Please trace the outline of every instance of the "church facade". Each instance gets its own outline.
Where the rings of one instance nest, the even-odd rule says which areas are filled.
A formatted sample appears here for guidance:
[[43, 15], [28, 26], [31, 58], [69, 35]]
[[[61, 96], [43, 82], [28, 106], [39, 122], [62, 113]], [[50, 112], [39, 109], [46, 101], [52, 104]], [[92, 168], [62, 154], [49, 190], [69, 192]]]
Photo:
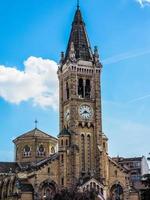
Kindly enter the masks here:
[[20, 136], [13, 141], [15, 145], [15, 162], [0, 163], [0, 200], [12, 200], [21, 199], [26, 200], [41, 199], [52, 199], [56, 192], [63, 188], [77, 188], [80, 192], [93, 189], [97, 191], [100, 200], [139, 200], [138, 192], [132, 190], [129, 178], [129, 173], [128, 169], [120, 165], [116, 161], [109, 157], [108, 150], [108, 139], [102, 129], [101, 91], [101, 76], [102, 68], [97, 47], [92, 51], [88, 38], [81, 12], [79, 6], [75, 14], [66, 53], [62, 53], [60, 63], [58, 68], [59, 90], [59, 105], [60, 127], [60, 132], [57, 138], [49, 135], [36, 128]]

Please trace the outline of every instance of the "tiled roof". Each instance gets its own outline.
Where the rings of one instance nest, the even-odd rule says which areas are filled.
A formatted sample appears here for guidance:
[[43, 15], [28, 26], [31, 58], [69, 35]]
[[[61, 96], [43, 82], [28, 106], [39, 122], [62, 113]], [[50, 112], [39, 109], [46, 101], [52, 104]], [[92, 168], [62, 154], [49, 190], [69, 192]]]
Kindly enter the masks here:
[[29, 171], [33, 169], [37, 169], [43, 166], [48, 163], [57, 159], [58, 159], [59, 156], [57, 152], [56, 154], [54, 154], [45, 159], [42, 160], [37, 162], [38, 163], [33, 162], [35, 163], [31, 163], [23, 162], [25, 163], [9, 162], [0, 162], [0, 174], [8, 174], [15, 173], [17, 171], [27, 171], [25, 170]]
[[72, 22], [72, 27], [69, 40], [67, 49], [65, 57], [65, 61], [69, 58], [69, 54], [71, 49], [72, 44], [74, 45], [75, 55], [76, 59], [80, 59], [86, 61], [91, 61], [93, 59], [92, 55], [92, 51], [90, 46], [87, 34], [85, 27], [85, 24], [83, 20], [81, 12], [79, 8], [80, 7], [78, 7], [75, 14], [73, 24]]
[[52, 139], [56, 140], [58, 139], [54, 137], [36, 128], [18, 137], [13, 141], [14, 143], [19, 139], [30, 138], [34, 137], [37, 138]]
[[23, 166], [21, 162], [20, 164], [22, 171], [30, 171], [31, 170], [32, 172], [32, 169], [38, 169], [43, 166], [50, 162], [55, 160], [58, 159], [59, 156], [58, 153], [56, 153], [44, 159], [39, 161], [36, 163], [37, 162], [31, 163], [24, 163], [24, 164]]
[[112, 159], [118, 162], [128, 162], [137, 161], [141, 161], [143, 157], [136, 157], [128, 158], [120, 157], [116, 157]]
[[15, 162], [0, 162], [0, 174], [5, 174], [6, 172], [6, 174], [10, 173], [14, 173], [16, 169], [19, 169], [20, 168], [18, 164]]

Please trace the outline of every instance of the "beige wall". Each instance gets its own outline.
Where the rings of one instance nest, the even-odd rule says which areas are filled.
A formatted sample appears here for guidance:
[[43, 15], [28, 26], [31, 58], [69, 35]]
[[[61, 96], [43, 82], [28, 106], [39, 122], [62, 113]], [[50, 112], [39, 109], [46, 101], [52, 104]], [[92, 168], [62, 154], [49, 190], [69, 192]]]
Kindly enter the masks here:
[[23, 193], [21, 196], [21, 200], [33, 200], [33, 194], [31, 193]]

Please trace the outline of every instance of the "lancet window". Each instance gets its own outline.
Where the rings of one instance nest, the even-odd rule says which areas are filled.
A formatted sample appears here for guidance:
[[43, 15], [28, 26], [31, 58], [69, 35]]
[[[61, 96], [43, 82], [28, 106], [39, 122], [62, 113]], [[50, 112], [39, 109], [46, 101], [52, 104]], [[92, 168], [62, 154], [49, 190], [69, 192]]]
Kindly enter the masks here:
[[91, 138], [89, 134], [87, 137], [87, 152], [88, 156], [87, 154], [88, 158], [87, 156], [88, 164], [88, 171], [92, 170], [91, 169]]
[[67, 81], [66, 83], [66, 95], [68, 100], [70, 96], [69, 89], [69, 85]]
[[31, 147], [27, 145], [26, 145], [23, 150], [23, 156], [26, 157], [30, 157], [31, 155]]
[[90, 95], [91, 89], [90, 80], [88, 79], [86, 80], [85, 89], [85, 98], [86, 98], [90, 99]]
[[91, 84], [89, 79], [83, 80], [81, 77], [78, 81], [78, 95], [81, 99], [82, 98], [90, 99], [91, 95]]
[[78, 82], [78, 93], [79, 97], [83, 98], [84, 96], [84, 92], [83, 79], [81, 77]]
[[81, 159], [82, 167], [82, 171], [85, 171], [85, 137], [82, 133], [81, 138]]
[[44, 156], [45, 154], [45, 149], [43, 145], [42, 144], [38, 147], [37, 154], [39, 156]]

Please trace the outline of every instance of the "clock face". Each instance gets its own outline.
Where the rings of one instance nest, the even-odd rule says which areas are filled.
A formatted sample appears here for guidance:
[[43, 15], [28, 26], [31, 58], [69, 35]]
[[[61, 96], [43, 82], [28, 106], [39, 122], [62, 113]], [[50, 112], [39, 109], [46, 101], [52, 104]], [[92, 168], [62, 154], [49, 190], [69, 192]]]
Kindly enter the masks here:
[[69, 108], [67, 108], [64, 114], [64, 117], [66, 121], [68, 121], [70, 117], [70, 112]]
[[87, 120], [91, 118], [92, 118], [93, 112], [92, 108], [88, 105], [81, 105], [79, 109], [79, 114], [81, 118]]

